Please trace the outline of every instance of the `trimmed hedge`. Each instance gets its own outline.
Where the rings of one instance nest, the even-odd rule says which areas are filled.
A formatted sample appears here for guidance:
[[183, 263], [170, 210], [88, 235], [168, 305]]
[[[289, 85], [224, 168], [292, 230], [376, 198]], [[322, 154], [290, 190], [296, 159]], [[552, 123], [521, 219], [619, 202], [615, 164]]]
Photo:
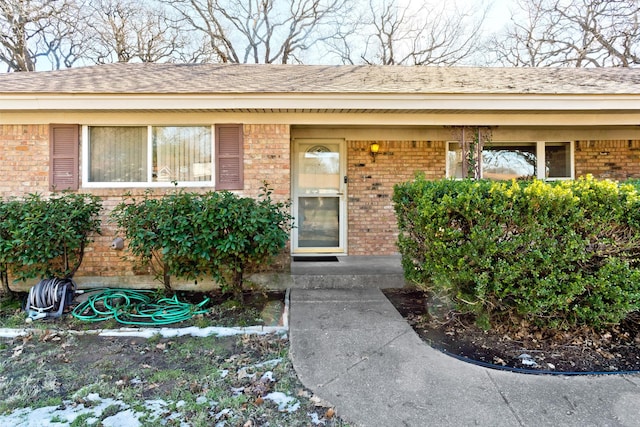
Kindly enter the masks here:
[[458, 309], [476, 314], [479, 325], [488, 328], [492, 322], [526, 319], [542, 327], [559, 328], [586, 325], [596, 328], [618, 323], [640, 306], [640, 198], [634, 185], [596, 180], [588, 176], [574, 181], [544, 182], [539, 180], [502, 182], [491, 181], [453, 180], [428, 181], [423, 177], [396, 186], [393, 199], [400, 232], [398, 243], [406, 278], [449, 298]]
[[284, 249], [288, 240], [291, 218], [288, 212], [288, 204], [271, 200], [271, 191], [264, 185], [260, 199], [241, 197], [227, 191], [202, 194], [179, 191], [159, 198], [148, 193], [140, 200], [128, 196], [111, 212], [111, 217], [124, 234], [129, 252], [136, 256], [142, 265], [150, 267], [167, 291], [171, 291], [171, 277], [194, 279], [210, 277], [219, 282], [223, 290], [233, 292], [236, 299], [241, 300], [245, 272], [254, 266], [267, 263]]

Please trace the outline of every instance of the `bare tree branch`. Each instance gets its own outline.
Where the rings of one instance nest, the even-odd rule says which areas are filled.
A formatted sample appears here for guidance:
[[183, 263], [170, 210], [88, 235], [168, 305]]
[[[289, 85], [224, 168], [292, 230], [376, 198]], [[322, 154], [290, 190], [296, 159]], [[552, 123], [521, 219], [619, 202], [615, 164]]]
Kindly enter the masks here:
[[4, 63], [9, 71], [35, 71], [37, 60], [50, 55], [52, 49], [56, 49], [64, 35], [55, 33], [62, 27], [61, 21], [68, 17], [68, 8], [71, 3], [66, 0], [4, 0], [0, 5], [0, 61]]
[[640, 27], [638, 23], [640, 12], [640, 2], [636, 0], [519, 0], [510, 25], [504, 33], [493, 38], [491, 44], [499, 62], [506, 65], [521, 66], [552, 66], [557, 65], [583, 67], [621, 66], [626, 67], [640, 64], [640, 53], [638, 44], [640, 40]]
[[300, 62], [301, 55], [307, 51], [316, 43], [324, 39], [322, 28], [346, 10], [348, 0], [178, 0], [164, 0], [177, 10], [182, 17], [185, 27], [196, 31], [206, 36], [210, 52], [221, 62], [246, 63], [283, 63]]
[[183, 49], [188, 43], [183, 34], [162, 8], [156, 8], [152, 5], [131, 0], [92, 0], [91, 5], [92, 18], [89, 26], [92, 31], [93, 38], [90, 44], [91, 55], [87, 60], [98, 63], [140, 61], [141, 62], [164, 62], [174, 60], [180, 56]]
[[481, 41], [480, 35], [487, 9], [482, 6], [462, 12], [454, 2], [424, 2], [420, 4], [415, 2], [400, 4], [398, 0], [384, 0], [380, 3], [375, 0], [370, 0], [365, 32], [369, 35], [364, 42], [365, 49], [361, 54], [361, 61], [370, 64], [399, 65], [451, 65], [463, 62], [470, 62], [470, 57], [473, 52], [479, 49]]
[[44, 52], [48, 59], [54, 69], [69, 68], [79, 62], [83, 62], [87, 58], [90, 36], [87, 26], [86, 5], [84, 1], [75, 0], [77, 1], [68, 1], [67, 6], [58, 16], [57, 18], [50, 21], [50, 31], [44, 31], [41, 39], [38, 44], [38, 50]]

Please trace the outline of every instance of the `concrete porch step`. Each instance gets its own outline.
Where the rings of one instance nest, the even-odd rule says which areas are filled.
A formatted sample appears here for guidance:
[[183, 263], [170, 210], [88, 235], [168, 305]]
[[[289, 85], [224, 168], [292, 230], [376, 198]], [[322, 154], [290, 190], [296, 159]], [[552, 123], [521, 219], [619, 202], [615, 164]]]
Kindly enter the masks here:
[[291, 261], [291, 287], [302, 289], [327, 289], [382, 288], [402, 288], [405, 284], [400, 256], [346, 256], [337, 258], [338, 262], [323, 262]]

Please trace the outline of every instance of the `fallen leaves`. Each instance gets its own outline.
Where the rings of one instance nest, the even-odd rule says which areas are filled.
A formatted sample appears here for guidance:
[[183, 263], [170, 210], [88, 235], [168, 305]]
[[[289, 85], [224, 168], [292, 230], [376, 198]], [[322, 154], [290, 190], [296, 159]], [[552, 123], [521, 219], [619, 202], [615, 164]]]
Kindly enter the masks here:
[[494, 364], [502, 366], [506, 366], [506, 362], [501, 357], [495, 356], [494, 355], [493, 362]]
[[42, 342], [55, 341], [59, 341], [62, 339], [60, 335], [57, 332], [49, 330], [45, 330], [45, 331], [40, 337], [40, 341]]
[[19, 345], [13, 348], [13, 353], [11, 357], [12, 358], [16, 358], [22, 355], [22, 353], [24, 349], [24, 345], [22, 344], [23, 345]]

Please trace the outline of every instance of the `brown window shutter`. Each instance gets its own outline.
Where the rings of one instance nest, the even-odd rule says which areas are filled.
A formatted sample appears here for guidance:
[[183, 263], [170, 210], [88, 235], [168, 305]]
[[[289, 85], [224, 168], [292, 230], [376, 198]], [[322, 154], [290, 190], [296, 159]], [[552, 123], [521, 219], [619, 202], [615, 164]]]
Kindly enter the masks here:
[[216, 144], [216, 189], [221, 190], [243, 190], [243, 128], [241, 124], [225, 124], [215, 126]]
[[50, 154], [49, 177], [50, 191], [73, 190], [77, 190], [79, 186], [79, 126], [66, 124], [52, 124], [50, 127]]

